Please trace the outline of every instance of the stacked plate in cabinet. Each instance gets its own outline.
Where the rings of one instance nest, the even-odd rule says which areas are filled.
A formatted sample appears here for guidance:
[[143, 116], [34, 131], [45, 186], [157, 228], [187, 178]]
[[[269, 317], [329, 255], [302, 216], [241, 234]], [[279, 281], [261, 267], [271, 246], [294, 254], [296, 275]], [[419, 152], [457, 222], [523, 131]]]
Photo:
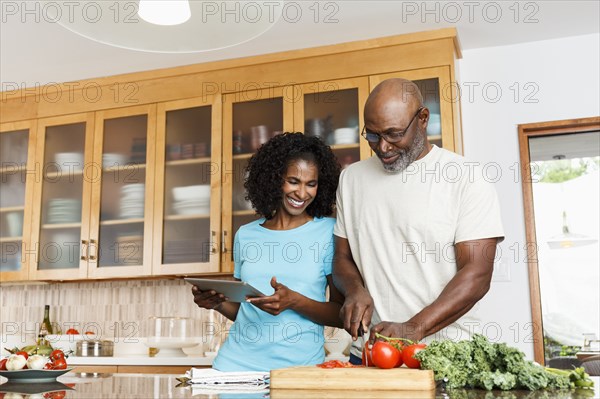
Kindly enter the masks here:
[[332, 144], [336, 145], [347, 144], [351, 144], [358, 143], [358, 127], [345, 127], [343, 128], [339, 128], [334, 130], [332, 137], [333, 137]]
[[121, 189], [120, 217], [125, 219], [138, 218], [144, 218], [144, 204], [145, 184], [141, 183], [137, 183], [135, 184], [130, 184], [122, 186]]
[[68, 198], [55, 198], [48, 201], [47, 222], [49, 224], [76, 223], [81, 222], [81, 200]]
[[203, 243], [196, 240], [179, 240], [167, 241], [165, 242], [163, 263], [167, 264], [172, 263], [186, 263], [207, 262], [208, 260], [210, 249], [206, 243]]
[[210, 185], [194, 185], [192, 186], [188, 186], [174, 187], [172, 190], [174, 200], [172, 205], [173, 213], [177, 215], [187, 215], [210, 214]]
[[116, 242], [116, 261], [118, 264], [131, 265], [138, 265], [142, 263], [143, 257], [143, 236], [139, 235], [128, 235], [126, 236], [118, 236]]

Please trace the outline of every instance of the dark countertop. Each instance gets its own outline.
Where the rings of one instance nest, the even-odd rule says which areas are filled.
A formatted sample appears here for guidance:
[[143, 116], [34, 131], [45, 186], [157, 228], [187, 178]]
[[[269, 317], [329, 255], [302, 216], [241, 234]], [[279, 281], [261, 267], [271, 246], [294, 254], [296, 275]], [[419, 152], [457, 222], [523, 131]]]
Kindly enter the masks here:
[[[4, 378], [0, 378], [0, 399], [7, 396], [5, 392], [12, 392], [9, 397], [13, 399], [32, 399], [36, 398], [55, 399], [69, 398], [78, 399], [110, 399], [115, 398], [124, 399], [169, 398], [173, 399], [236, 398], [261, 398], [270, 397], [265, 393], [257, 393], [249, 395], [228, 393], [224, 394], [203, 394], [199, 391], [193, 392], [190, 387], [180, 387], [175, 375], [119, 374], [99, 374], [95, 375], [74, 373], [68, 373], [58, 378], [58, 382], [35, 384], [18, 384], [9, 382]], [[330, 398], [357, 399], [369, 398], [418, 399], [422, 398], [437, 399], [490, 399], [494, 398], [511, 399], [575, 399], [600, 398], [600, 377], [592, 377], [595, 383], [595, 392], [591, 390], [556, 391], [505, 391], [457, 390], [450, 392], [437, 391], [433, 392], [421, 391], [412, 392], [404, 391], [379, 391], [363, 392], [353, 391], [271, 390], [270, 398], [299, 398], [303, 399]], [[42, 394], [49, 391], [54, 392]]]

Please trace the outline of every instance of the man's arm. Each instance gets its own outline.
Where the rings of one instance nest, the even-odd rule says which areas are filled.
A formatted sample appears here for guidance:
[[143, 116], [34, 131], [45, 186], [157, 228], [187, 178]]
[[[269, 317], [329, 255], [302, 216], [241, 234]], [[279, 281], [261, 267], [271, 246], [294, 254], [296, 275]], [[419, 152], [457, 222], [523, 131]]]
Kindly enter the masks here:
[[343, 321], [344, 327], [352, 336], [353, 340], [357, 340], [359, 328], [360, 326], [364, 332], [368, 331], [373, 311], [373, 300], [364, 286], [364, 282], [353, 259], [349, 243], [347, 239], [335, 236], [335, 253], [333, 265], [333, 282], [345, 299], [344, 303], [340, 311], [340, 317]]
[[435, 301], [407, 321], [402, 323], [386, 322], [380, 323], [371, 330], [371, 339], [374, 339], [374, 332], [386, 336], [401, 337], [417, 341], [440, 330], [454, 322], [470, 310], [489, 290], [493, 271], [493, 260], [495, 256], [497, 238], [492, 238], [462, 242], [455, 244], [455, 253], [457, 265], [457, 273], [448, 283]]

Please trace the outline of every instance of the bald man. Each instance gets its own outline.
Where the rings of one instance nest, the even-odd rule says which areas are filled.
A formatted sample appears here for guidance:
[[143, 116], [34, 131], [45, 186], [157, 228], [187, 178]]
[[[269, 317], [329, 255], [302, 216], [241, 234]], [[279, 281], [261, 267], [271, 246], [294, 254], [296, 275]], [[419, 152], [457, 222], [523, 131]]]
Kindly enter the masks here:
[[[413, 82], [401, 79], [389, 79], [379, 84], [369, 96], [364, 111], [365, 125], [362, 133], [376, 156], [351, 165], [341, 173], [337, 197], [336, 247], [333, 272], [334, 284], [346, 296], [341, 312], [344, 327], [354, 338], [350, 361], [359, 364], [365, 336], [373, 340], [376, 333], [391, 337], [400, 337], [417, 341], [434, 339], [467, 339], [483, 327], [472, 308], [489, 290], [497, 242], [504, 237], [497, 196], [494, 187], [486, 181], [479, 165], [466, 161], [463, 157], [428, 143], [426, 131], [429, 115], [418, 88]], [[363, 339], [356, 339], [364, 331]]]

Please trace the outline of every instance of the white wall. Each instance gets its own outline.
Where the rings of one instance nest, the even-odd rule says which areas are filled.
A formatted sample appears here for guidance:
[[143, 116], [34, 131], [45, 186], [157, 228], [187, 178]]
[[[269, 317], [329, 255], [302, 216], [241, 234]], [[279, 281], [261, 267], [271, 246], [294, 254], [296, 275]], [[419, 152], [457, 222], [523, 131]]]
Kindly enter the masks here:
[[[501, 245], [502, 257], [498, 263], [507, 267], [509, 272], [508, 281], [499, 281], [497, 275], [490, 291], [480, 304], [479, 312], [488, 322], [487, 335], [493, 338], [497, 331], [502, 334], [498, 339], [518, 347], [525, 352], [528, 358], [533, 359], [533, 345], [531, 339], [531, 316], [525, 246], [525, 232], [521, 182], [515, 172], [519, 157], [517, 124], [595, 116], [600, 114], [600, 84], [599, 80], [600, 36], [596, 34], [522, 44], [465, 51], [459, 63], [463, 130], [465, 155], [472, 160], [484, 163], [495, 162], [500, 166], [502, 174], [496, 184], [501, 204], [506, 238]], [[496, 180], [494, 164], [487, 169], [490, 180]]]

